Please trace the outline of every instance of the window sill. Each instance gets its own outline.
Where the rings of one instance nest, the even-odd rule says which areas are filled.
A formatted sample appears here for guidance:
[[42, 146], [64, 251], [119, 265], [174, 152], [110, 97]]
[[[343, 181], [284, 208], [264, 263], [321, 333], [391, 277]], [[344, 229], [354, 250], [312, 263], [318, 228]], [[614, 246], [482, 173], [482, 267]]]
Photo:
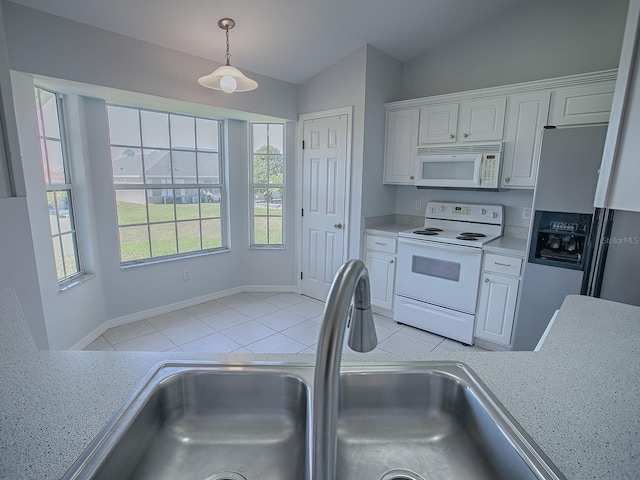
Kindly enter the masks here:
[[250, 250], [285, 250], [287, 249], [286, 245], [253, 245], [249, 246]]
[[192, 254], [187, 254], [176, 256], [169, 256], [167, 257], [140, 261], [122, 264], [121, 262], [120, 266], [121, 270], [126, 270], [126, 269], [159, 264], [176, 261], [205, 256], [230, 252], [230, 248], [222, 248], [222, 249], [206, 251], [207, 252], [199, 252]]
[[97, 275], [94, 273], [83, 273], [59, 284], [59, 292], [63, 292], [71, 288], [87, 281], [95, 277]]

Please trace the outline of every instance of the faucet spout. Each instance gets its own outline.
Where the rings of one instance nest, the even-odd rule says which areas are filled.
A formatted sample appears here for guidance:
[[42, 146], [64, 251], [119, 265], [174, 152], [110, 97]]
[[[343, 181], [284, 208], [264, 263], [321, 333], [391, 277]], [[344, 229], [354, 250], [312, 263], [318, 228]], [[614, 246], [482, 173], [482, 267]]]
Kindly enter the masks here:
[[313, 443], [312, 458], [313, 480], [335, 480], [335, 471], [337, 451], [337, 420], [339, 397], [339, 373], [344, 337], [348, 321], [349, 308], [353, 297], [354, 306], [351, 318], [349, 345], [354, 351], [365, 352], [373, 350], [377, 344], [377, 339], [370, 304], [370, 287], [367, 269], [362, 261], [355, 259], [347, 261], [338, 271], [331, 286], [324, 312], [324, 317], [319, 339], [315, 371], [313, 406]]

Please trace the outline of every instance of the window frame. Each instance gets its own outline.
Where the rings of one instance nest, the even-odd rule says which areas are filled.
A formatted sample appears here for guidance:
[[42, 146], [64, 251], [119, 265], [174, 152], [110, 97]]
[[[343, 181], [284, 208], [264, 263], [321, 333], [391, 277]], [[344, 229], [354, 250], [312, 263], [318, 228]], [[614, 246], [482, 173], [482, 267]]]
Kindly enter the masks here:
[[[45, 191], [47, 198], [47, 206], [49, 206], [48, 198], [50, 193], [54, 195], [54, 205], [57, 229], [57, 233], [53, 231], [49, 225], [52, 241], [58, 241], [61, 256], [61, 260], [64, 277], [56, 276], [61, 290], [77, 282], [78, 278], [85, 274], [78, 238], [78, 231], [76, 222], [75, 201], [73, 182], [73, 176], [69, 154], [69, 146], [66, 125], [66, 117], [64, 105], [64, 96], [58, 92], [34, 83], [34, 89], [37, 96], [36, 109], [38, 128], [38, 137], [40, 144], [40, 151]], [[50, 160], [48, 151], [42, 152], [43, 146], [52, 141], [59, 142], [60, 146], [62, 165], [64, 173], [64, 183], [52, 183], [50, 176]], [[59, 133], [59, 138], [48, 136], [46, 131], [44, 118], [41, 92], [46, 92], [54, 97], [56, 104], [56, 116]], [[65, 251], [62, 237], [67, 234], [71, 236], [76, 271], [67, 275], [66, 270]], [[67, 192], [67, 207], [70, 225], [68, 231], [62, 231], [60, 219], [62, 215], [57, 200], [59, 192]], [[54, 248], [53, 257], [57, 273], [58, 267], [58, 262], [56, 258], [56, 249]]]
[[[123, 104], [107, 103], [107, 115], [110, 107], [121, 108], [137, 111], [139, 132], [138, 133], [139, 145], [114, 144], [109, 133], [109, 148], [136, 149], [140, 151], [142, 170], [142, 183], [116, 183], [116, 176], [113, 171], [113, 159], [110, 154], [112, 176], [111, 181], [113, 189], [121, 267], [144, 265], [221, 252], [229, 250], [227, 231], [228, 226], [227, 203], [228, 190], [225, 164], [224, 121], [219, 119], [200, 116], [192, 114]], [[208, 154], [217, 154], [218, 164], [218, 183], [198, 183], [198, 160], [195, 164], [196, 183], [179, 183], [174, 176], [174, 152], [191, 152], [197, 160], [198, 152]], [[118, 216], [117, 191], [144, 191], [146, 222], [134, 223], [120, 223]], [[146, 227], [149, 257], [123, 261], [122, 237], [121, 232], [123, 227]], [[142, 115], [143, 111], [167, 116], [168, 147], [153, 147], [144, 144]], [[152, 183], [147, 182], [147, 173], [144, 167], [144, 150], [164, 151], [169, 155], [172, 172], [168, 182]], [[169, 220], [153, 221], [149, 212], [149, 197], [155, 190], [172, 192], [173, 218]], [[171, 117], [185, 117], [193, 120], [194, 136], [194, 148], [172, 146]], [[175, 234], [175, 253], [163, 255], [153, 255], [153, 247], [152, 226], [158, 226], [172, 224]], [[179, 219], [177, 205], [189, 205], [175, 202], [175, 194], [181, 190], [198, 190], [198, 214], [197, 218]], [[217, 150], [197, 147], [197, 120], [217, 122]], [[199, 222], [199, 233], [200, 249], [180, 252], [180, 238], [179, 225], [194, 221]], [[218, 220], [220, 246], [202, 249], [204, 237], [202, 220]], [[204, 189], [208, 189], [210, 195], [215, 196], [212, 192], [217, 190], [219, 210], [217, 217], [203, 216], [202, 209], [202, 194]]]
[[[285, 221], [286, 189], [286, 122], [249, 122], [249, 202], [250, 206], [249, 213], [249, 228], [250, 236], [249, 240], [250, 248], [261, 249], [286, 249], [286, 225]], [[282, 157], [282, 183], [271, 183], [267, 177], [267, 183], [255, 182], [254, 168], [255, 164], [254, 159], [256, 155], [271, 157], [277, 155]], [[271, 208], [269, 203], [267, 203], [267, 212], [263, 215], [256, 215], [255, 189], [280, 189], [281, 193], [280, 198], [280, 207], [276, 209], [280, 212], [280, 215], [270, 215]], [[254, 125], [267, 125], [267, 152], [256, 154], [253, 149], [254, 137]], [[269, 152], [270, 142], [270, 125], [282, 126], [282, 152], [277, 154]], [[271, 218], [281, 218], [281, 243], [269, 243], [270, 232], [269, 227]], [[256, 218], [265, 218], [267, 231], [266, 235], [267, 243], [257, 243], [255, 226]], [[269, 160], [266, 161], [270, 164]]]

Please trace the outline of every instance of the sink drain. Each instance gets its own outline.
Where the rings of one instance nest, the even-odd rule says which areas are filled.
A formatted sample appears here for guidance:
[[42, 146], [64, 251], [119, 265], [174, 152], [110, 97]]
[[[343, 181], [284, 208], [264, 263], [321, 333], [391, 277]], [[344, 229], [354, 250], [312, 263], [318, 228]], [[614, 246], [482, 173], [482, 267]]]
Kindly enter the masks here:
[[407, 469], [394, 469], [385, 473], [379, 480], [427, 480], [422, 476], [417, 473]]
[[225, 472], [221, 472], [208, 477], [203, 480], [248, 480], [244, 476], [238, 473], [234, 472], [227, 471]]

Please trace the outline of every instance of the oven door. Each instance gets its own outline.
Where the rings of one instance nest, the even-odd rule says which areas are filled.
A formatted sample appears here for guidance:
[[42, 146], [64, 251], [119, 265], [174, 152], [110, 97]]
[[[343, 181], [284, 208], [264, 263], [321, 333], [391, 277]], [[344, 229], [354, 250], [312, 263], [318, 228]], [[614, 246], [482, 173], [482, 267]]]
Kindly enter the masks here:
[[467, 313], [474, 314], [476, 306], [481, 267], [481, 249], [472, 247], [464, 247], [411, 239], [399, 238], [398, 245], [396, 294], [402, 296]]

